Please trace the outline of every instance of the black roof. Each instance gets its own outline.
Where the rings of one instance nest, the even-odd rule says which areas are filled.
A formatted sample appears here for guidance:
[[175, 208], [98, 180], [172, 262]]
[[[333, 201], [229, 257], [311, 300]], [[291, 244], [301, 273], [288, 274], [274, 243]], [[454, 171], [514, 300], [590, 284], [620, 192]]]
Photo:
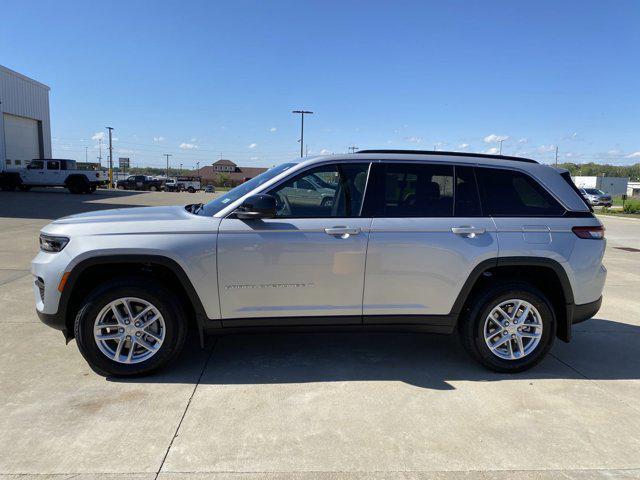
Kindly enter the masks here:
[[451, 156], [472, 157], [489, 158], [494, 159], [516, 161], [530, 163], [539, 163], [536, 161], [528, 158], [499, 155], [465, 152], [432, 151], [420, 150], [403, 150], [398, 149], [394, 150], [360, 150], [356, 153], [392, 154], [409, 154], [440, 155]]

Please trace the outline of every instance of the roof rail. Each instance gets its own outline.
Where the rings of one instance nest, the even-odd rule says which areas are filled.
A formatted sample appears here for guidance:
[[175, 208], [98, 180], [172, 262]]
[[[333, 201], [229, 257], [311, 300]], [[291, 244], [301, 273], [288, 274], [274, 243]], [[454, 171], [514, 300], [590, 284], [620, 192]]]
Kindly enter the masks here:
[[407, 154], [430, 155], [442, 155], [451, 156], [472, 157], [489, 158], [494, 159], [516, 161], [530, 163], [539, 163], [536, 161], [528, 158], [499, 155], [464, 152], [433, 151], [419, 150], [403, 150], [399, 149], [393, 150], [360, 150], [356, 153], [393, 154]]

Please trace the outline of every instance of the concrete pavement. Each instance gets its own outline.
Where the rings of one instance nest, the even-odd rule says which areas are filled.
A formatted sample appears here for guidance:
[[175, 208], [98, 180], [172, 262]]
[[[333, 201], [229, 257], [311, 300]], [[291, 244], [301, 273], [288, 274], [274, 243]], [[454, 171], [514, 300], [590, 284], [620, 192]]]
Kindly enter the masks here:
[[156, 376], [126, 381], [106, 380], [93, 374], [79, 354], [74, 342], [66, 347], [60, 334], [40, 324], [33, 310], [29, 262], [37, 251], [37, 231], [52, 218], [90, 209], [200, 202], [213, 197], [209, 194], [99, 192], [91, 196], [78, 196], [52, 190], [45, 192], [0, 192], [0, 355], [0, 479], [35, 477], [113, 479], [133, 478], [254, 479], [551, 479], [640, 478], [640, 297], [640, 254], [616, 247], [640, 248], [640, 222], [603, 216], [609, 241], [605, 261], [609, 271], [603, 307], [596, 319], [576, 326], [572, 344], [556, 343], [549, 358], [532, 371], [513, 376], [489, 373], [467, 357], [454, 337], [401, 334], [344, 334], [238, 335], [209, 340], [204, 351], [192, 340], [176, 365]]

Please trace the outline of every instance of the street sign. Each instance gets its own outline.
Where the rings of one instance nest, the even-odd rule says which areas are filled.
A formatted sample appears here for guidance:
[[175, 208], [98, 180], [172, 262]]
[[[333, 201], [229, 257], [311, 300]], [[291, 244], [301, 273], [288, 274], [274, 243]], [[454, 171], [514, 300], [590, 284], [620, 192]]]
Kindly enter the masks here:
[[120, 157], [119, 160], [119, 167], [120, 171], [124, 171], [129, 170], [130, 164], [130, 158], [126, 158]]

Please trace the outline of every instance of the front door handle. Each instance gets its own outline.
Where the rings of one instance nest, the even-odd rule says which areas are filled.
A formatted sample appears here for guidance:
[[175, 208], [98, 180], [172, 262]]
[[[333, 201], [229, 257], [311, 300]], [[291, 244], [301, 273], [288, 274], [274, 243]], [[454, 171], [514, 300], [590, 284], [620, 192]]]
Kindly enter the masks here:
[[452, 227], [451, 230], [454, 234], [466, 236], [468, 238], [473, 238], [478, 235], [485, 233], [486, 229], [481, 227], [465, 226], [461, 226], [457, 227]]
[[339, 236], [342, 238], [347, 238], [351, 235], [355, 235], [360, 233], [361, 229], [357, 227], [353, 227], [335, 226], [337, 227], [325, 228], [324, 230], [326, 234], [330, 235]]

